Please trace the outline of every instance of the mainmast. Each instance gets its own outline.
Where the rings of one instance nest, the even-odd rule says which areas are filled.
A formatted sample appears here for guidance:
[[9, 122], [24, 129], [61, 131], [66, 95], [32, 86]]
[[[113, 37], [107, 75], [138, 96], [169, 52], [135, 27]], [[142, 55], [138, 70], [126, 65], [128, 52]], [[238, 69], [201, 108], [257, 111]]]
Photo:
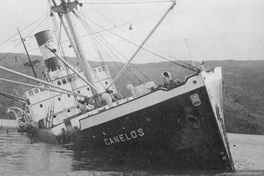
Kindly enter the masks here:
[[[60, 14], [64, 14], [68, 24], [68, 26], [72, 35], [72, 36], [68, 36], [71, 42], [72, 41], [73, 43], [73, 40], [71, 40], [71, 37], [74, 39], [73, 47], [75, 47], [74, 51], [78, 51], [77, 52], [76, 54], [79, 59], [80, 60], [83, 67], [84, 74], [87, 80], [94, 88], [92, 88], [92, 92], [94, 95], [97, 94], [97, 90], [93, 89], [96, 88], [94, 79], [92, 69], [89, 63], [88, 62], [87, 55], [86, 55], [79, 39], [79, 37], [76, 30], [75, 29], [73, 24], [69, 13], [73, 11], [74, 8], [77, 8], [78, 5], [82, 5], [77, 1], [71, 2], [65, 2], [65, 0], [61, 0], [61, 4], [57, 6], [55, 2], [53, 0], [54, 5], [52, 8], [51, 6], [51, 10]], [[69, 34], [66, 31], [67, 35]], [[67, 29], [64, 30], [67, 31]]]

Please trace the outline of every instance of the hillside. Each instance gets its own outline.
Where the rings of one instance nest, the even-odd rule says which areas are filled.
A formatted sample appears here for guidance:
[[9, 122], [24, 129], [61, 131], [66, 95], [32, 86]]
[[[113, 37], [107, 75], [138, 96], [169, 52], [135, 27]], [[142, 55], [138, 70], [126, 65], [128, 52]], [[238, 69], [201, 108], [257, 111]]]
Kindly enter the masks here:
[[[205, 68], [208, 69], [217, 66], [222, 66], [223, 70], [223, 81], [224, 85], [223, 89], [224, 97], [224, 105], [225, 121], [227, 132], [249, 134], [264, 134], [264, 85], [264, 61], [243, 61], [226, 60], [222, 61], [209, 61], [205, 62]], [[185, 72], [191, 72], [168, 62], [163, 62], [159, 63], [137, 64], [129, 66], [129, 70], [117, 81], [116, 86], [121, 94], [128, 97], [129, 93], [125, 87], [129, 83], [127, 76], [132, 80], [136, 82], [136, 84], [151, 79], [157, 84], [162, 83], [161, 73], [164, 71], [169, 71], [175, 79], [184, 79]], [[26, 56], [22, 54], [10, 54], [1, 61], [1, 65], [18, 71], [26, 74], [33, 75], [32, 71], [23, 64], [27, 62]], [[19, 96], [28, 88], [16, 85], [11, 83], [1, 82], [0, 90], [7, 93]], [[10, 118], [10, 114], [6, 114], [6, 107], [15, 106], [21, 106], [21, 104], [1, 96], [0, 109], [0, 118]], [[107, 63], [113, 78], [117, 74], [118, 70], [124, 65], [120, 63], [108, 62]], [[26, 82], [30, 82], [28, 80], [0, 70], [1, 78], [4, 78]], [[39, 78], [43, 78], [41, 72], [43, 69], [42, 61], [37, 64], [36, 72]], [[41, 60], [41, 56], [31, 56], [32, 61]], [[68, 59], [69, 62], [74, 63], [74, 59]], [[6, 54], [0, 54], [1, 59]], [[99, 63], [91, 63], [93, 65]]]

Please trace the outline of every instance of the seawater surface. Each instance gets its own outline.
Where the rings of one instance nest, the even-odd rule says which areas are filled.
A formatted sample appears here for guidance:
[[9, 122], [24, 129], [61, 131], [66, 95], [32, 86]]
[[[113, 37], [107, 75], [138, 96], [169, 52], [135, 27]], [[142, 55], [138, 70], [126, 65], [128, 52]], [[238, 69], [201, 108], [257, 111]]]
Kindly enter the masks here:
[[[162, 175], [169, 175], [167, 171], [158, 171], [152, 170], [148, 171], [144, 170], [144, 167], [135, 169], [136, 163], [131, 162], [127, 163], [122, 161], [116, 161], [109, 156], [103, 156], [98, 153], [92, 152], [88, 153], [86, 152], [74, 151], [68, 147], [34, 141], [29, 138], [26, 133], [20, 133], [15, 129], [0, 129], [0, 176], [11, 175], [18, 175], [22, 176], [35, 175], [48, 175], [46, 176], [54, 175], [58, 176], [63, 175], [71, 176], [92, 175]], [[172, 175], [171, 171], [168, 172]], [[174, 170], [173, 174], [176, 174]]]
[[[95, 153], [76, 152], [68, 148], [57, 145], [44, 143], [35, 141], [32, 142], [28, 136], [24, 133], [20, 133], [14, 129], [12, 130], [0, 129], [0, 176], [18, 175], [22, 176], [35, 175], [56, 175], [60, 176], [64, 175], [71, 176], [94, 175], [171, 175], [182, 175], [180, 172], [148, 171], [144, 169], [144, 167], [137, 169], [133, 169], [133, 163], [129, 163], [129, 166], [122, 164], [122, 161], [118, 162], [111, 160], [111, 156], [100, 157]], [[264, 170], [264, 165], [263, 161], [264, 153], [264, 136], [260, 135], [251, 135], [229, 134], [230, 147], [234, 162], [237, 170]]]
[[[20, 133], [14, 129], [12, 130], [0, 129], [0, 175], [67, 175], [123, 175], [124, 172], [111, 171], [109, 168], [105, 169], [105, 165], [103, 162], [101, 165], [96, 162], [96, 158], [92, 157], [81, 157], [82, 153], [77, 153], [70, 149], [57, 145], [31, 141], [25, 133]], [[137, 172], [141, 174], [144, 172]]]

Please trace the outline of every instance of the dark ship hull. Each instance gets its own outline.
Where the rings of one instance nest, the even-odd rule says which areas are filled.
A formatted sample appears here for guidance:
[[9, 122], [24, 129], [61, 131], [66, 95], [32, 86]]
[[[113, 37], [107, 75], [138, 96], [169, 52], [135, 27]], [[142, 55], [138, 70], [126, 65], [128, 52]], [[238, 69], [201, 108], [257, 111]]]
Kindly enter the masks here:
[[[75, 140], [75, 146], [77, 149], [107, 154], [115, 161], [127, 162], [132, 161], [140, 166], [146, 164], [157, 169], [190, 170], [214, 170], [233, 171], [234, 169], [232, 158], [230, 153], [223, 122], [222, 95], [222, 79], [218, 72], [218, 78], [214, 79], [211, 75], [203, 77], [214, 81], [208, 81], [207, 86], [203, 83], [207, 81], [201, 79], [201, 74], [195, 75], [187, 79], [185, 83], [181, 85], [173, 85], [165, 87], [161, 87], [148, 94], [119, 106], [110, 109], [93, 116], [84, 118], [80, 120], [81, 129], [77, 133]], [[116, 118], [115, 111], [119, 113]]]

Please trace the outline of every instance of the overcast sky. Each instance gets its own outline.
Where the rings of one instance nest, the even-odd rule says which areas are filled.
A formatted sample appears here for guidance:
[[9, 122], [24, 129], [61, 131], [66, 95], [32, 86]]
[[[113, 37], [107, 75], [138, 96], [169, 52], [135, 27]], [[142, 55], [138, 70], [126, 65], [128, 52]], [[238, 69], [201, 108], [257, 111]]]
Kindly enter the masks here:
[[[264, 59], [264, 0], [178, 0], [175, 8], [169, 14], [155, 33], [148, 43], [152, 46], [172, 55], [178, 59], [189, 60], [190, 56], [184, 39], [187, 39], [190, 51], [193, 59], [198, 61], [207, 60], [221, 60], [226, 59], [249, 60], [260, 60]], [[99, 24], [107, 28], [124, 24], [128, 24], [112, 31], [140, 45], [139, 39], [143, 40], [158, 20], [170, 5], [170, 3], [136, 3], [143, 1], [138, 0], [134, 0], [135, 4], [108, 4], [104, 5], [92, 4], [88, 4], [88, 2], [121, 2], [117, 0], [78, 0], [84, 3], [84, 13]], [[0, 44], [17, 32], [17, 28], [23, 29], [42, 16], [49, 12], [46, 0], [9, 0], [1, 3], [0, 20]], [[108, 41], [112, 40], [112, 44], [121, 51], [125, 56], [129, 58], [135, 49], [125, 42], [121, 41], [113, 36], [102, 33]], [[14, 48], [17, 42], [17, 37], [11, 42], [6, 42], [0, 46], [0, 52], [24, 52], [22, 47], [18, 47]], [[151, 61], [152, 56], [143, 52], [141, 52], [134, 62], [146, 62]], [[32, 46], [31, 39], [26, 39], [27, 45]], [[22, 32], [23, 35], [27, 35], [32, 28]], [[31, 50], [29, 54], [37, 54], [37, 50]], [[122, 0], [122, 2], [133, 2], [133, 0]], [[133, 30], [128, 30], [130, 24], [131, 22]], [[48, 29], [43, 26], [43, 30]], [[155, 61], [159, 61], [156, 57]], [[97, 28], [98, 32], [101, 29]], [[134, 35], [137, 39], [133, 38]]]

